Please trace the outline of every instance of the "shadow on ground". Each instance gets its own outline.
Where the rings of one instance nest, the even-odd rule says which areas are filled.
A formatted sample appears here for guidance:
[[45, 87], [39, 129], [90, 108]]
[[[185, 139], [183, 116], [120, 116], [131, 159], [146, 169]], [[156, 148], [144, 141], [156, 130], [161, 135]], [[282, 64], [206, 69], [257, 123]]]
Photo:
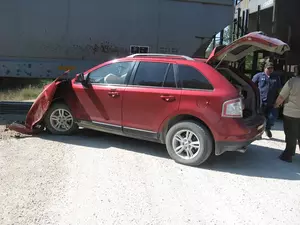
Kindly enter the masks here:
[[[257, 145], [259, 141], [251, 145], [246, 153], [229, 152], [217, 157], [213, 157], [200, 167], [198, 168], [203, 169], [217, 171], [246, 176], [290, 180], [300, 180], [300, 155], [298, 154], [294, 157], [294, 161], [292, 164], [283, 162], [277, 158], [281, 154], [282, 150]], [[151, 156], [165, 158], [171, 160], [164, 145], [150, 142], [137, 140], [120, 136], [112, 135], [95, 131], [83, 129], [76, 136], [56, 136], [45, 133], [39, 136], [43, 139], [74, 145], [84, 146], [101, 150], [105, 150], [111, 147], [113, 147], [137, 153], [151, 155]]]
[[278, 142], [285, 143], [285, 140], [280, 139], [272, 137], [273, 138], [262, 138], [262, 140], [265, 140]]
[[105, 150], [112, 147], [143, 154], [151, 155], [156, 157], [169, 158], [169, 157], [164, 145], [157, 143], [149, 142], [125, 137], [86, 129], [81, 129], [77, 134], [70, 136], [60, 136], [48, 134], [47, 132], [39, 135], [40, 138], [53, 141], [66, 143], [67, 144], [82, 146], [93, 148], [101, 150]]
[[228, 152], [218, 157], [214, 157], [205, 164], [202, 168], [205, 169], [229, 173], [246, 176], [278, 179], [291, 180], [300, 180], [300, 155], [296, 154], [293, 163], [287, 163], [282, 161], [277, 158], [283, 151], [278, 149], [257, 145], [260, 142], [258, 141], [248, 147], [248, 151], [243, 154], [236, 152]]
[[7, 125], [13, 123], [15, 121], [24, 121], [26, 119], [26, 115], [22, 114], [18, 115], [5, 114], [1, 114], [0, 117], [0, 125]]

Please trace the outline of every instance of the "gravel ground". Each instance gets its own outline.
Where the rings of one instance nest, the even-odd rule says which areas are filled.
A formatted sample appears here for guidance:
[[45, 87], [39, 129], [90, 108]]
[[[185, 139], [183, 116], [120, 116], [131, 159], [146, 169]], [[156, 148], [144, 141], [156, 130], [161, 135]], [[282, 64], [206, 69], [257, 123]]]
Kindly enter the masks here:
[[0, 124], [1, 137], [0, 142], [0, 225], [12, 224], [16, 225], [47, 224], [59, 225], [70, 224], [74, 225], [113, 224], [179, 224], [230, 224], [273, 224], [299, 224], [300, 212], [300, 161], [299, 148], [293, 164], [281, 162], [277, 158], [284, 147], [281, 124], [276, 125], [273, 140], [264, 139], [253, 143], [245, 154], [239, 153], [227, 153], [198, 168], [179, 165], [169, 158], [165, 149], [162, 145], [84, 130], [75, 136], [65, 137], [42, 134], [37, 137], [19, 136], [12, 132], [4, 132], [7, 120], [2, 117]]

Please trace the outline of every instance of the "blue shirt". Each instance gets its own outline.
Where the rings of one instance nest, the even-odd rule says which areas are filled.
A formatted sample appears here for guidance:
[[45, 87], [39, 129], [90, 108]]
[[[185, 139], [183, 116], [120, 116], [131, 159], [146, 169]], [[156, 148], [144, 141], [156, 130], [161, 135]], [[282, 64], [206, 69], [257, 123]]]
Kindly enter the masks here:
[[279, 76], [277, 74], [273, 73], [269, 76], [264, 73], [265, 72], [260, 72], [255, 75], [252, 80], [258, 87], [259, 89], [261, 101], [262, 104], [266, 104], [270, 106], [273, 105], [274, 105], [275, 102], [279, 92], [282, 87], [281, 81]]

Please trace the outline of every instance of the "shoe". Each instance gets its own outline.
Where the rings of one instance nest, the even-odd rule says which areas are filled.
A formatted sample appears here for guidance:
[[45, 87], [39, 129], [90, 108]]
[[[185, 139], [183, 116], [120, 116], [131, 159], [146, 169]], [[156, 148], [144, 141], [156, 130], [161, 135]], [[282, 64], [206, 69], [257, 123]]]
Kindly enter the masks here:
[[292, 157], [288, 157], [283, 155], [282, 153], [279, 157], [280, 160], [287, 162], [292, 163]]
[[272, 132], [270, 130], [266, 130], [265, 132], [268, 137], [271, 138], [272, 138]]

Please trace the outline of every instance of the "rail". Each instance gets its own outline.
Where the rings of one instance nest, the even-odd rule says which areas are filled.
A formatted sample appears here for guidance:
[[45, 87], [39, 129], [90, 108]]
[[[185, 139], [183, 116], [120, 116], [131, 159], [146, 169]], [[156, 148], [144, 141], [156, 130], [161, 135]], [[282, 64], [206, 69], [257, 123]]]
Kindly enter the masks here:
[[196, 61], [194, 59], [188, 56], [182, 55], [170, 54], [166, 54], [150, 53], [137, 53], [139, 54], [134, 54], [127, 56], [127, 58], [142, 57], [167, 57], [182, 58], [186, 60], [192, 61]]
[[27, 114], [29, 110], [33, 103], [34, 102], [22, 102], [4, 101], [0, 101], [0, 114], [18, 114], [16, 115], [23, 114]]

